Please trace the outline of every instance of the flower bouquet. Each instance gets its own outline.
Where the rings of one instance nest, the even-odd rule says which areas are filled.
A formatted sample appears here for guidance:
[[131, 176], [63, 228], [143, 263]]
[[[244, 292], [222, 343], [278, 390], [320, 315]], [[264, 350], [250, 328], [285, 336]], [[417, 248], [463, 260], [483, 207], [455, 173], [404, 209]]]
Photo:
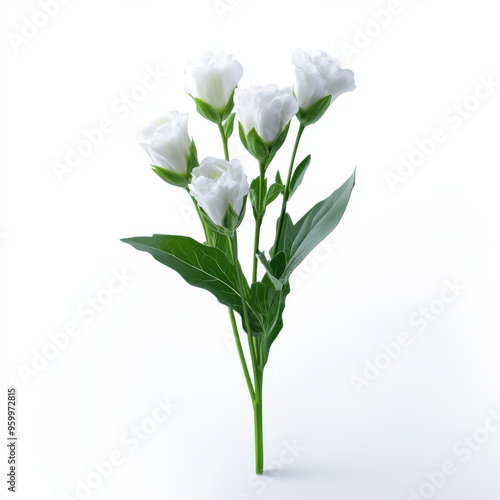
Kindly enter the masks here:
[[[256, 473], [263, 474], [263, 435], [262, 412], [264, 371], [272, 345], [283, 327], [283, 315], [287, 296], [290, 292], [289, 280], [294, 271], [314, 248], [335, 229], [346, 209], [355, 180], [355, 173], [328, 197], [314, 205], [301, 219], [294, 223], [287, 211], [287, 205], [301, 184], [311, 161], [310, 154], [296, 165], [296, 156], [301, 137], [305, 129], [319, 120], [338, 96], [355, 88], [353, 73], [323, 52], [296, 50], [292, 57], [296, 78], [294, 87], [282, 89], [273, 84], [264, 86], [256, 85], [241, 90], [238, 85], [243, 73], [242, 65], [229, 55], [221, 53], [206, 53], [200, 60], [189, 62], [185, 72], [187, 80], [186, 90], [193, 100], [199, 114], [217, 126], [220, 132], [224, 158], [208, 156], [199, 162], [195, 142], [188, 135], [188, 115], [173, 111], [164, 113], [140, 130], [137, 140], [151, 158], [153, 171], [167, 183], [185, 190], [193, 202], [203, 228], [205, 240], [201, 242], [186, 236], [156, 234], [152, 236], [122, 239], [140, 251], [148, 252], [158, 261], [179, 273], [189, 284], [209, 291], [228, 309], [229, 317], [254, 413]], [[245, 276], [240, 265], [238, 246], [238, 229], [245, 215], [245, 208], [249, 202], [255, 223], [252, 268], [250, 279]], [[275, 155], [285, 142], [293, 116], [298, 119], [298, 129], [288, 170], [284, 178], [277, 169], [270, 181], [270, 167]], [[249, 183], [241, 162], [229, 154], [228, 141], [233, 134], [236, 118], [239, 140], [258, 163], [258, 175]], [[273, 245], [267, 252], [260, 245], [260, 234], [268, 205], [277, 202], [282, 203]], [[246, 337], [248, 345], [246, 354], [240, 336]]]

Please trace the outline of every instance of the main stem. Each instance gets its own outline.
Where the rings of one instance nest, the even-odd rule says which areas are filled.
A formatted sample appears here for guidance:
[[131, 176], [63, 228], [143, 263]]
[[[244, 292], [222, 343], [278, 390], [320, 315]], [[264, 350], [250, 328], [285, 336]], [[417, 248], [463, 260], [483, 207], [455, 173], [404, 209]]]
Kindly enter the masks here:
[[250, 396], [253, 402], [255, 399], [255, 393], [250, 376], [242, 346], [240, 339], [237, 325], [233, 309], [228, 308], [231, 324], [241, 364], [243, 369], [246, 382], [249, 390]]
[[286, 182], [283, 197], [281, 212], [279, 219], [275, 242], [273, 248], [273, 255], [275, 254], [277, 249], [283, 226], [285, 213], [286, 213], [287, 204], [290, 194], [290, 186], [293, 170], [296, 155], [299, 143], [303, 132], [305, 128], [301, 123], [299, 127], [292, 155]]
[[254, 417], [255, 439], [255, 458], [256, 474], [261, 475], [263, 472], [264, 461], [263, 456], [263, 430], [262, 407], [262, 372], [261, 370], [259, 382], [256, 386], [256, 392], [253, 405], [254, 407]]
[[259, 368], [256, 348], [256, 344], [252, 335], [251, 330], [248, 311], [243, 283], [242, 272], [239, 263], [238, 254], [237, 236], [235, 232], [231, 239], [231, 243], [234, 265], [236, 269], [237, 279], [242, 302], [243, 316], [245, 327], [247, 333], [254, 375], [254, 379], [255, 393], [252, 399], [254, 410], [255, 442], [256, 474], [263, 474], [263, 438], [262, 415], [262, 372]]
[[259, 248], [260, 233], [262, 222], [264, 216], [266, 204], [265, 179], [265, 160], [259, 163], [260, 176], [259, 177], [259, 194], [258, 199], [259, 205], [257, 208], [257, 212], [255, 228], [254, 246], [253, 259], [253, 263], [252, 282], [256, 282], [257, 278], [258, 260], [257, 255]]
[[[251, 332], [242, 274], [238, 258], [238, 249], [236, 232], [234, 235], [231, 239], [231, 247], [233, 259], [237, 274], [238, 284], [242, 300], [243, 315], [243, 319], [247, 333], [249, 347], [252, 363], [254, 378], [254, 388], [249, 374], [245, 357], [243, 351], [233, 310], [229, 309], [230, 318], [240, 359], [242, 365], [252, 401], [254, 410], [255, 446], [256, 474], [263, 474], [263, 436], [262, 413], [262, 380], [263, 372], [259, 369], [257, 355], [257, 348], [256, 341]], [[259, 247], [260, 229], [262, 222], [263, 213], [256, 219], [256, 226], [254, 246], [254, 255], [252, 281], [255, 282], [257, 274], [257, 252]], [[260, 199], [262, 210], [259, 206], [259, 214], [265, 210], [265, 198], [266, 194], [264, 190], [265, 168], [265, 163], [261, 163], [260, 168], [259, 201]], [[218, 124], [223, 144], [224, 150], [225, 160], [229, 162], [228, 142], [222, 124]]]

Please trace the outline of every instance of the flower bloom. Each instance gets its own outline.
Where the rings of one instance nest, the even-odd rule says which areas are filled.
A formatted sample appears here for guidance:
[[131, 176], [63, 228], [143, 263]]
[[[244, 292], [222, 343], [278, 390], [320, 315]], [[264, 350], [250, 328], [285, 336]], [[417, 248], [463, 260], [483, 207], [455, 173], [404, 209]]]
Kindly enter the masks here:
[[147, 152], [151, 159], [154, 166], [158, 166], [186, 177], [191, 143], [187, 128], [188, 114], [183, 114], [176, 111], [168, 111], [140, 129], [137, 135], [137, 140], [140, 146]]
[[243, 166], [239, 160], [234, 159], [230, 162], [212, 157], [208, 157], [203, 160], [199, 166], [193, 169], [192, 174], [192, 179], [189, 188], [191, 194], [196, 200], [199, 205], [216, 225], [222, 226], [222, 220], [227, 211], [230, 204], [238, 216], [242, 210], [244, 198], [249, 193], [249, 187], [246, 174], [244, 173]]
[[222, 52], [206, 52], [197, 60], [188, 62], [185, 72], [186, 80], [185, 91], [195, 97], [209, 104], [219, 112], [223, 111], [243, 74], [243, 67], [239, 62], [233, 59], [232, 55], [227, 55]]
[[295, 66], [296, 80], [294, 88], [295, 94], [299, 104], [300, 109], [307, 110], [320, 99], [332, 95], [331, 102], [343, 93], [355, 90], [354, 73], [348, 69], [342, 69], [340, 63], [337, 59], [332, 59], [329, 55], [324, 52], [319, 50], [307, 51], [296, 49], [292, 56], [292, 61]]
[[235, 110], [246, 135], [254, 128], [258, 135], [268, 144], [273, 143], [277, 137], [283, 130], [292, 117], [298, 112], [298, 105], [291, 87], [280, 90], [278, 86], [274, 84], [264, 86], [256, 85], [252, 86], [244, 90], [239, 88], [236, 89], [234, 98]]

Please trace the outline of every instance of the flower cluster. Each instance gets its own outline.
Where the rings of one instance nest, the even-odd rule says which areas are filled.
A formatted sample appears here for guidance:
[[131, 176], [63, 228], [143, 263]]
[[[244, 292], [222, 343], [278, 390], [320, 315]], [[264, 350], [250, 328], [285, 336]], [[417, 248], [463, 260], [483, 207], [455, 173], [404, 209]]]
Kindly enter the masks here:
[[[242, 65], [231, 56], [221, 53], [206, 53], [200, 59], [187, 62], [185, 90], [193, 100], [199, 114], [219, 128], [225, 158], [207, 156], [200, 163], [195, 142], [188, 133], [188, 114], [168, 110], [138, 131], [137, 141], [150, 157], [153, 171], [167, 183], [185, 189], [195, 205], [205, 236], [203, 243], [185, 236], [156, 234], [152, 236], [129, 238], [122, 240], [137, 249], [151, 254], [156, 260], [180, 274], [189, 284], [207, 290], [222, 304], [228, 308], [235, 340], [254, 411], [256, 472], [263, 473], [263, 444], [262, 399], [263, 377], [271, 346], [282, 329], [286, 298], [290, 292], [290, 277], [311, 251], [336, 228], [346, 209], [355, 181], [355, 173], [328, 197], [314, 205], [296, 224], [287, 212], [287, 205], [301, 183], [311, 162], [311, 154], [296, 165], [295, 160], [300, 140], [305, 129], [318, 121], [341, 94], [355, 89], [353, 71], [342, 68], [339, 62], [321, 51], [306, 51], [296, 50], [291, 58], [295, 68], [295, 85], [283, 89], [274, 84], [238, 87], [244, 71]], [[251, 206], [255, 224], [251, 280], [244, 275], [238, 252], [238, 229], [245, 215], [247, 199]], [[298, 129], [288, 170], [283, 181], [278, 168], [271, 181], [268, 175], [269, 166], [286, 140], [294, 116], [298, 122]], [[236, 128], [243, 147], [258, 161], [259, 174], [249, 183], [241, 161], [229, 155], [229, 140]], [[260, 234], [268, 206], [277, 199], [281, 199], [281, 212], [275, 223], [276, 230], [273, 246], [266, 252], [260, 241]], [[242, 348], [236, 313], [241, 319], [240, 325], [248, 339], [248, 355]], [[251, 359], [251, 370], [247, 361], [249, 354]]]
[[[296, 114], [304, 127], [317, 121], [336, 98], [342, 94], [355, 89], [353, 71], [340, 67], [340, 62], [321, 51], [304, 51], [297, 49], [292, 56], [296, 77], [294, 86], [281, 89], [276, 84], [254, 85], [244, 89], [237, 87], [244, 71], [242, 65], [229, 54], [208, 52], [197, 60], [189, 61], [185, 70], [185, 90], [194, 100], [201, 115], [217, 124], [235, 120], [231, 113], [233, 108], [240, 124], [240, 137], [246, 148], [260, 161], [268, 160], [273, 146]], [[216, 226], [220, 226], [229, 204], [237, 214], [241, 213], [244, 199], [249, 190], [248, 181], [241, 164], [237, 159], [228, 164], [228, 159], [205, 158], [199, 166], [193, 164], [193, 144], [187, 129], [188, 115], [174, 111], [167, 111], [142, 128], [136, 137], [139, 143], [150, 156], [154, 170], [168, 182], [187, 188], [198, 204]], [[230, 134], [226, 132], [226, 141]]]

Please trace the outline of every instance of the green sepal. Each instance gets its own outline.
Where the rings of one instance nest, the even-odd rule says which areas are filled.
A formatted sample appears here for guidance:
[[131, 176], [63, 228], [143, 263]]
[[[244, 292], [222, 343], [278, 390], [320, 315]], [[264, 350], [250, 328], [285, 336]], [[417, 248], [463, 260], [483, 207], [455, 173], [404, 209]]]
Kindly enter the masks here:
[[233, 91], [230, 97], [226, 106], [221, 114], [221, 120], [222, 122], [226, 120], [228, 118], [232, 111], [234, 107], [234, 97], [235, 89], [233, 89]]
[[227, 118], [223, 124], [224, 136], [225, 134], [226, 140], [230, 138], [233, 132], [234, 127], [235, 113], [231, 113], [228, 118]]
[[198, 98], [195, 97], [189, 94], [195, 102], [197, 111], [201, 116], [214, 123], [218, 124], [222, 123], [221, 114], [214, 107]]
[[247, 149], [259, 162], [266, 161], [269, 156], [269, 149], [264, 141], [258, 134], [254, 128], [252, 128], [246, 137]]
[[320, 119], [330, 106], [331, 100], [332, 95], [328, 95], [316, 101], [312, 106], [305, 110], [301, 109], [300, 108], [297, 114], [298, 119], [304, 127], [316, 123]]
[[174, 186], [183, 188], [187, 187], [189, 183], [186, 177], [174, 172], [161, 167], [155, 166], [156, 165], [151, 165], [153, 171], [161, 178], [166, 182]]
[[269, 165], [280, 148], [281, 148], [285, 141], [289, 130], [291, 121], [290, 120], [283, 130], [277, 137], [273, 143], [270, 151], [266, 160], [266, 170]]
[[239, 216], [230, 204], [229, 204], [226, 212], [222, 219], [222, 224], [223, 228], [231, 234], [233, 234], [238, 225], [239, 220]]
[[[259, 208], [260, 204], [259, 203], [260, 181], [260, 177], [257, 177], [251, 182], [249, 190], [249, 195], [250, 201], [253, 211], [254, 217], [257, 219], [259, 216]], [[267, 179], [265, 181], [267, 184]]]
[[197, 153], [197, 149], [194, 140], [194, 138], [191, 143], [190, 150], [190, 154], [188, 160], [187, 177], [190, 178], [193, 168], [198, 167], [199, 163]]
[[228, 207], [222, 219], [222, 225], [215, 224], [201, 206], [199, 208], [202, 219], [211, 231], [224, 235], [228, 237], [233, 237], [235, 230], [239, 227], [245, 216], [247, 195], [244, 197], [241, 211], [239, 215], [238, 215], [229, 203]]

